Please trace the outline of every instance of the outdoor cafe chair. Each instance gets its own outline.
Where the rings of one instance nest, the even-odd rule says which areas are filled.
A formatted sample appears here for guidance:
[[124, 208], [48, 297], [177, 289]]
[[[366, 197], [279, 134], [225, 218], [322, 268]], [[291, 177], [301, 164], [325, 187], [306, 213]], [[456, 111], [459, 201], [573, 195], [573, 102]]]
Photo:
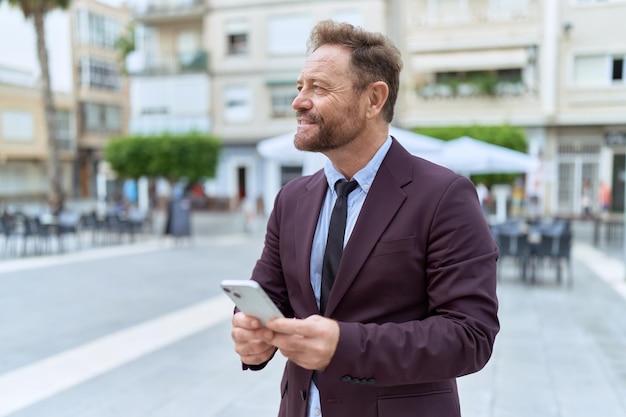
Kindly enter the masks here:
[[28, 255], [32, 246], [33, 253], [37, 254], [42, 253], [42, 248], [47, 248], [49, 234], [42, 226], [37, 216], [28, 215], [24, 213], [16, 213], [11, 219], [8, 227], [9, 233], [6, 239], [6, 253], [9, 254], [12, 252], [21, 255]]
[[519, 272], [522, 280], [526, 280], [527, 271], [529, 264], [529, 244], [527, 235], [520, 230], [506, 227], [501, 229], [497, 228], [493, 229], [494, 237], [499, 250], [499, 258], [497, 264], [497, 276], [500, 280], [502, 267], [505, 259], [512, 259]]
[[561, 284], [563, 273], [563, 266], [565, 266], [567, 277], [567, 285], [571, 287], [573, 284], [573, 274], [571, 262], [572, 233], [568, 221], [556, 220], [552, 225], [544, 225], [541, 231], [541, 240], [534, 251], [533, 256], [545, 266], [546, 263], [556, 269], [556, 282]]
[[63, 251], [67, 238], [70, 235], [74, 237], [75, 244], [77, 248], [81, 248], [80, 230], [82, 218], [80, 214], [76, 211], [64, 210], [58, 214], [56, 221], [57, 233], [59, 240], [60, 249]]
[[4, 213], [0, 216], [0, 237], [3, 241], [3, 253], [6, 254], [8, 246], [8, 241], [11, 231], [11, 225], [9, 216]]

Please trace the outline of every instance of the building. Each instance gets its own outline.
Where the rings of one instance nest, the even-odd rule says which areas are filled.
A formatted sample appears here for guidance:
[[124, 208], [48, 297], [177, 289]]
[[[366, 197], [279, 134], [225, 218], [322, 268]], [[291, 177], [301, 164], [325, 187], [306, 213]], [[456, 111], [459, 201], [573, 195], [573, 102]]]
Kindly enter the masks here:
[[291, 104], [297, 93], [296, 80], [305, 59], [307, 36], [317, 20], [333, 18], [351, 22], [381, 31], [385, 29], [385, 0], [350, 1], [254, 0], [212, 0], [205, 3], [185, 0], [150, 1], [145, 8], [136, 11], [138, 50], [129, 61], [131, 69], [131, 101], [132, 105], [131, 132], [143, 133], [194, 130], [209, 132], [222, 140], [223, 149], [216, 178], [207, 184], [208, 193], [230, 210], [238, 208], [243, 201], [263, 207], [270, 177], [271, 189], [276, 191], [281, 184], [301, 173], [302, 166], [281, 166], [262, 160], [255, 147], [260, 140], [296, 129]]
[[133, 36], [129, 33], [131, 18], [130, 11], [124, 7], [119, 8], [94, 0], [73, 0], [70, 11], [73, 43], [72, 52], [72, 67], [74, 78], [76, 107], [77, 153], [75, 165], [75, 184], [74, 193], [75, 197], [92, 198], [98, 194], [98, 174], [103, 172], [103, 150], [110, 139], [127, 133], [129, 114], [129, 91], [128, 82], [123, 73], [123, 61], [116, 46], [117, 40], [124, 36]]
[[[511, 1], [463, 0], [453, 1], [422, 0], [405, 2], [404, 37], [405, 79], [398, 117], [407, 127], [473, 124], [508, 124], [525, 128], [529, 139], [529, 152], [542, 158], [542, 168], [526, 176], [526, 193], [541, 198], [544, 214], [574, 216], [582, 214], [584, 184], [591, 184], [591, 196], [597, 196], [602, 182], [613, 185], [613, 209], [620, 210], [623, 206], [624, 139], [626, 130], [626, 88], [624, 66], [626, 28], [619, 23], [620, 16], [626, 16], [626, 1], [566, 0], [521, 0]], [[612, 137], [617, 146], [607, 146], [607, 137]], [[594, 198], [593, 211], [599, 211], [599, 202]]]
[[[9, 7], [5, 2], [0, 7], [0, 31], [3, 40], [0, 44], [0, 204], [28, 199], [39, 199], [45, 202], [47, 186], [46, 163], [48, 142], [42, 93], [39, 78], [39, 66], [35, 49], [35, 32], [32, 23], [24, 20], [21, 10]], [[71, 73], [71, 46], [70, 29], [67, 14], [57, 11], [49, 13], [45, 25], [50, 35], [48, 40], [50, 55], [51, 81], [57, 112], [57, 133], [63, 185], [66, 190], [71, 189], [73, 163], [76, 145], [75, 118], [75, 106]]]
[[[209, 132], [223, 140], [224, 148], [216, 178], [208, 183], [209, 193], [233, 210], [243, 201], [253, 200], [267, 207], [280, 186], [302, 172], [301, 161], [277, 163], [260, 158], [255, 145], [261, 140], [295, 130], [291, 103], [296, 94], [295, 82], [305, 58], [305, 43], [310, 30], [317, 21], [328, 18], [345, 21], [387, 33], [401, 49], [405, 65], [394, 124], [407, 129], [425, 126], [482, 124], [487, 125], [508, 124], [526, 129], [530, 154], [540, 157], [541, 168], [525, 175], [525, 198], [538, 198], [543, 215], [579, 216], [583, 210], [584, 191], [596, 197], [603, 182], [612, 188], [613, 211], [623, 208], [624, 162], [626, 135], [626, 88], [624, 64], [626, 28], [618, 20], [626, 14], [625, 0], [322, 0], [211, 0], [198, 2], [187, 0], [158, 0], [135, 14], [138, 26], [138, 69], [132, 73], [132, 132], [179, 131], [193, 129]], [[594, 211], [599, 210], [599, 202], [593, 198]]]
[[[96, 197], [96, 178], [103, 148], [109, 139], [126, 131], [128, 106], [128, 88], [120, 70], [118, 54], [114, 46], [118, 37], [122, 35], [130, 20], [129, 12], [92, 0], [76, 0], [68, 11], [55, 10], [49, 13], [46, 22], [47, 45], [50, 63], [51, 82], [57, 114], [57, 134], [63, 189], [67, 197]], [[32, 22], [24, 20], [21, 11], [1, 3], [0, 8], [0, 33], [3, 40], [0, 44], [0, 201], [45, 201], [47, 185], [46, 162], [48, 145], [42, 94], [39, 78], [40, 71], [35, 48], [36, 42]]]
[[[211, 134], [212, 124], [210, 101], [209, 53], [206, 44], [205, 28], [208, 8], [206, 2], [194, 0], [173, 0], [169, 1], [152, 1], [134, 11], [136, 50], [127, 58], [127, 66], [129, 74], [131, 111], [130, 116], [130, 130], [131, 134], [146, 135], [165, 133], [182, 133], [193, 131]], [[161, 202], [168, 198], [172, 191], [168, 182], [161, 178], [154, 187], [156, 200]], [[148, 184], [144, 181], [140, 181], [140, 202], [142, 195], [148, 194]]]

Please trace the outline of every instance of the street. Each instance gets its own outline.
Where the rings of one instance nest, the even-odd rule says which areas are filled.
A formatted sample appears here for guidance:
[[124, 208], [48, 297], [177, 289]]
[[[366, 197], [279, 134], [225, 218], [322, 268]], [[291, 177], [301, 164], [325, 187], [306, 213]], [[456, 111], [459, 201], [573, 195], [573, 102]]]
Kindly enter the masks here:
[[[219, 290], [221, 279], [247, 279], [262, 248], [263, 227], [259, 224], [253, 233], [244, 233], [238, 218], [224, 217], [216, 220], [219, 230], [208, 227], [189, 241], [176, 242], [163, 238], [142, 240], [137, 243], [81, 250], [61, 255], [1, 260], [0, 270], [0, 417], [144, 417], [226, 417], [273, 416], [277, 411], [283, 360], [279, 356], [262, 372], [242, 372], [229, 335], [232, 304]], [[577, 241], [574, 246], [574, 286], [570, 289], [555, 284], [548, 266], [540, 271], [539, 284], [531, 286], [518, 280], [513, 263], [505, 263], [499, 286], [501, 329], [491, 361], [482, 372], [458, 379], [464, 417], [580, 417], [585, 416], [626, 417], [626, 299], [623, 293], [623, 263], [614, 256], [606, 256], [586, 242]]]

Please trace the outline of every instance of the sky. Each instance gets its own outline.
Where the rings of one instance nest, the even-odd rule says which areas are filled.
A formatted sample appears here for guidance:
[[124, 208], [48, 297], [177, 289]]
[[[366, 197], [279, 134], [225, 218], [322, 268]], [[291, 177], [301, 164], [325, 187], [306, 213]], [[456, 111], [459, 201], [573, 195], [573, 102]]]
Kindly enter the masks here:
[[[9, 6], [6, 2], [1, 2], [0, 7], [0, 67], [31, 73], [36, 78], [40, 75], [39, 64], [36, 51], [36, 38], [33, 24], [31, 20], [26, 21], [20, 10]], [[49, 14], [46, 24], [46, 32], [52, 82], [54, 91], [71, 92], [73, 87], [72, 78], [70, 31], [67, 13], [58, 11], [54, 11]]]

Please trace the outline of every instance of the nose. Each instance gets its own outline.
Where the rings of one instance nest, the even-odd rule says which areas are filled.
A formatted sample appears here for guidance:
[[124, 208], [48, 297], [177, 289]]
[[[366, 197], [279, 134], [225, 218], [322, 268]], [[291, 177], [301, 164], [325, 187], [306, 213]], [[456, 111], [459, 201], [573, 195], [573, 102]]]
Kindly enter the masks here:
[[294, 99], [292, 103], [292, 108], [297, 111], [302, 110], [306, 110], [311, 109], [312, 105], [311, 101], [307, 96], [304, 89], [301, 89], [298, 94]]

